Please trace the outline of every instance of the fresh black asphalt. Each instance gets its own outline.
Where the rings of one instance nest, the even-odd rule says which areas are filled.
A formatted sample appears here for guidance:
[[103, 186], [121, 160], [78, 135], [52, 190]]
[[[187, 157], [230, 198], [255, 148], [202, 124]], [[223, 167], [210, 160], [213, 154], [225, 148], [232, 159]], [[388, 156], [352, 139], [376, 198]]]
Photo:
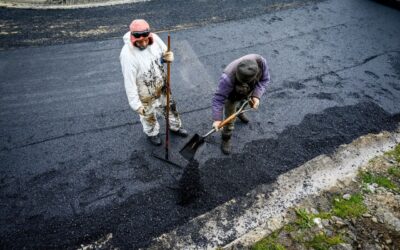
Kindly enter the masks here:
[[[146, 140], [137, 116], [130, 109], [126, 100], [118, 58], [122, 43], [121, 38], [51, 46], [16, 48], [22, 45], [0, 52], [1, 93], [0, 100], [0, 243], [2, 248], [73, 248], [95, 241], [108, 234], [114, 235], [107, 246], [125, 249], [146, 247], [152, 239], [233, 198], [242, 196], [260, 184], [273, 183], [277, 176], [323, 153], [330, 154], [340, 145], [368, 133], [377, 133], [383, 130], [393, 130], [398, 126], [400, 109], [400, 32], [398, 11], [371, 1], [330, 0], [268, 12], [248, 18], [228, 20], [171, 32], [172, 44], [176, 59], [172, 66], [172, 88], [186, 128], [192, 133], [205, 133], [211, 127], [210, 102], [221, 70], [232, 60], [246, 53], [259, 53], [267, 58], [273, 79], [261, 103], [260, 110], [248, 114], [252, 120], [248, 125], [237, 123], [233, 141], [233, 154], [228, 157], [220, 154], [218, 134], [211, 136], [195, 157], [199, 163], [199, 182], [203, 187], [203, 194], [185, 207], [178, 204], [181, 198], [176, 188], [183, 171], [154, 159], [151, 155], [153, 148]], [[172, 146], [176, 153], [187, 140], [172, 136]], [[194, 227], [189, 233], [199, 245], [204, 240]], [[161, 32], [160, 36], [165, 39], [166, 33]]]
[[176, 0], [172, 1], [158, 0], [151, 1], [103, 7], [81, 9], [55, 10], [11, 9], [0, 8], [0, 30], [0, 48], [4, 49], [25, 46], [35, 46], [99, 40], [120, 37], [127, 29], [133, 19], [143, 18], [149, 21], [153, 31], [173, 30], [205, 25], [227, 21], [253, 17], [278, 10], [302, 6], [308, 3], [313, 3], [321, 0], [265, 0], [261, 1], [243, 0], [218, 1], [212, 0]]

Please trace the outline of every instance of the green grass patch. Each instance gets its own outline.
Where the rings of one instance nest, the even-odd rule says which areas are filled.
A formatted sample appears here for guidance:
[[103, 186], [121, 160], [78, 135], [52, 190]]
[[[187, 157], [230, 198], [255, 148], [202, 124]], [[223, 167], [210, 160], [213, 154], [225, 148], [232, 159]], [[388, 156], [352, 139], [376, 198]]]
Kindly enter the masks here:
[[296, 215], [297, 215], [297, 219], [295, 222], [299, 227], [303, 229], [307, 228], [311, 228], [314, 224], [313, 219], [313, 215], [307, 212], [305, 209], [301, 208], [299, 209], [295, 209]]
[[310, 241], [306, 242], [305, 245], [310, 248], [312, 248], [318, 250], [327, 250], [331, 247], [333, 246], [344, 242], [341, 236], [336, 236], [328, 237], [326, 234], [322, 233], [323, 234], [318, 234], [314, 236], [314, 238]]
[[317, 217], [318, 217], [322, 219], [329, 219], [333, 216], [332, 215], [330, 212], [321, 212], [318, 214], [314, 216]]
[[398, 190], [398, 188], [395, 183], [394, 183], [386, 177], [385, 176], [377, 175], [371, 173], [367, 171], [368, 172], [361, 172], [360, 174], [361, 178], [364, 183], [368, 183], [370, 184], [374, 183], [378, 184], [378, 186], [384, 187], [391, 190]]
[[335, 198], [333, 202], [333, 208], [332, 210], [334, 215], [341, 217], [341, 218], [358, 217], [360, 216], [367, 211], [367, 209], [363, 202], [363, 198], [361, 194], [353, 194], [349, 200], [346, 200], [340, 197]]
[[389, 174], [398, 178], [400, 178], [400, 168], [398, 167], [390, 167], [388, 170], [388, 172]]
[[279, 232], [275, 232], [270, 235], [257, 242], [257, 243], [253, 245], [251, 249], [254, 250], [286, 250], [286, 248], [284, 246], [277, 242], [277, 237]]
[[399, 164], [400, 162], [400, 144], [398, 144], [394, 149], [394, 150], [389, 151], [385, 153], [385, 155], [390, 157], [397, 161]]
[[286, 224], [283, 228], [284, 231], [288, 233], [292, 232], [296, 230], [296, 226], [291, 223], [290, 224]]
[[331, 218], [331, 213], [326, 212], [322, 212], [317, 214], [308, 213], [305, 209], [301, 208], [299, 209], [295, 209], [296, 215], [297, 215], [297, 219], [295, 222], [295, 223], [298, 227], [303, 229], [307, 228], [311, 228], [315, 224], [313, 220], [314, 218], [329, 219]]

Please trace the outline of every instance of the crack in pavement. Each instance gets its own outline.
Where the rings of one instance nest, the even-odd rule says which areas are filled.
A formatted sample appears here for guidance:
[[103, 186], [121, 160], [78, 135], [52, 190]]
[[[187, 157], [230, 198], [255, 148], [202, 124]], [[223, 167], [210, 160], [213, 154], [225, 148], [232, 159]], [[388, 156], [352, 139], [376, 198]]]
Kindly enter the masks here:
[[27, 147], [50, 141], [56, 140], [69, 137], [90, 133], [95, 133], [118, 128], [130, 125], [135, 125], [141, 123], [139, 122], [135, 122], [131, 123], [126, 123], [124, 124], [107, 127], [102, 128], [92, 129], [75, 133], [65, 133], [64, 135], [48, 138], [38, 141], [18, 146], [11, 148], [4, 148], [0, 150], [0, 152], [5, 151], [9, 151], [13, 150]]
[[[308, 35], [312, 34], [316, 34], [320, 32], [320, 31], [329, 30], [333, 28], [341, 27], [347, 27], [346, 23], [342, 23], [344, 24], [339, 24], [331, 26], [321, 28], [317, 30], [313, 30], [309, 32], [301, 32], [298, 34], [285, 37], [269, 41], [251, 44], [248, 46], [238, 48], [230, 50], [230, 52], [232, 52], [244, 49], [252, 48], [252, 47], [265, 45], [278, 42], [287, 40], [288, 39], [299, 38]], [[223, 54], [221, 53], [215, 53], [218, 54]], [[212, 55], [216, 55], [214, 54], [209, 54]], [[210, 55], [206, 55], [204, 56], [208, 56]]]
[[334, 71], [330, 71], [313, 77], [307, 78], [298, 82], [302, 84], [303, 83], [304, 83], [315, 80], [322, 82], [322, 78], [325, 76], [333, 74], [338, 75], [337, 73], [342, 72], [346, 70], [358, 67], [363, 65], [367, 63], [372, 60], [384, 55], [387, 55], [391, 53], [400, 53], [400, 51], [394, 50], [392, 51], [388, 51], [372, 56], [369, 57], [360, 62], [353, 65], [344, 67], [341, 69]]

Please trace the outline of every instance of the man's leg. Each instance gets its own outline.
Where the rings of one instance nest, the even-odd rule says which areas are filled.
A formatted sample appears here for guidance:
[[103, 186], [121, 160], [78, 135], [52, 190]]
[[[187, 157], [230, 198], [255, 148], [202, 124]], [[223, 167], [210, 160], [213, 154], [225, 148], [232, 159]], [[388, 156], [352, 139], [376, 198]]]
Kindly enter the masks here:
[[[221, 134], [222, 140], [221, 145], [221, 149], [224, 154], [230, 154], [231, 152], [231, 138], [234, 128], [234, 124], [236, 119], [234, 119], [226, 125], [223, 129]], [[231, 115], [236, 112], [237, 102], [233, 102], [229, 100], [225, 101], [224, 109], [225, 119]]]
[[[175, 101], [171, 98], [170, 97], [170, 102], [169, 119], [170, 131], [178, 135], [183, 137], [187, 137], [188, 133], [183, 127], [182, 129], [182, 122], [180, 118], [180, 116], [177, 110]], [[165, 117], [166, 113], [166, 98], [167, 97], [163, 96], [160, 98], [163, 98], [162, 103], [162, 110], [161, 110], [164, 117]]]
[[[249, 119], [245, 114], [246, 113], [242, 113], [238, 115], [239, 120], [244, 123], [246, 124], [249, 123], [250, 120]], [[245, 101], [246, 100], [243, 100], [239, 102], [238, 106], [242, 105]]]
[[157, 146], [162, 144], [161, 139], [159, 136], [159, 131], [160, 127], [156, 117], [156, 113], [154, 107], [145, 107], [145, 114], [144, 116], [140, 115], [140, 120], [142, 124], [144, 133], [148, 136], [148, 138], [152, 144], [157, 145]]

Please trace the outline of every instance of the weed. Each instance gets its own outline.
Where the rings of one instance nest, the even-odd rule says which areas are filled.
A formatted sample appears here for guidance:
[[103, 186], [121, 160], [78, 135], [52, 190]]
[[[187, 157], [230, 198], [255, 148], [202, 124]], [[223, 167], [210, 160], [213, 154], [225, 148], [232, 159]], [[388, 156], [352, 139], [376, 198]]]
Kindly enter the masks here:
[[379, 175], [375, 175], [367, 171], [368, 172], [362, 172], [360, 173], [362, 181], [365, 183], [369, 183], [370, 184], [375, 183], [382, 187], [384, 187], [391, 190], [396, 190], [398, 189], [396, 185], [390, 180], [387, 177]]
[[323, 219], [330, 219], [332, 216], [333, 215], [329, 212], [320, 212], [320, 213], [314, 216], [315, 217], [317, 217]]
[[295, 223], [301, 228], [311, 228], [314, 224], [313, 219], [313, 215], [308, 213], [307, 212], [305, 209], [299, 208], [301, 209], [295, 209], [297, 216], [298, 217]]
[[253, 245], [251, 249], [254, 250], [286, 250], [286, 248], [282, 245], [276, 242], [278, 232], [275, 232], [270, 235], [264, 238], [259, 241], [254, 245]]
[[336, 236], [328, 237], [325, 233], [321, 233], [314, 236], [314, 238], [310, 241], [306, 242], [306, 246], [317, 250], [328, 250], [330, 247], [344, 242], [341, 236]]
[[284, 231], [289, 233], [295, 231], [296, 229], [296, 227], [291, 223], [286, 225], [283, 227], [283, 229]]
[[372, 191], [370, 187], [367, 187], [370, 185], [366, 184], [368, 183], [362, 182], [361, 186], [361, 190], [365, 193], [372, 193]]
[[388, 172], [389, 174], [394, 176], [398, 178], [400, 178], [400, 168], [398, 167], [390, 167], [388, 170]]
[[387, 152], [384, 154], [392, 158], [398, 162], [399, 164], [400, 162], [400, 144], [398, 144], [394, 149], [394, 150]]
[[349, 217], [358, 217], [360, 216], [367, 211], [367, 209], [363, 202], [363, 198], [361, 194], [354, 194], [347, 200], [340, 197], [335, 198], [333, 202], [333, 213], [337, 216], [344, 218]]
[[303, 229], [307, 228], [311, 228], [315, 223], [313, 221], [314, 218], [329, 219], [331, 218], [331, 213], [327, 212], [322, 212], [318, 214], [313, 214], [309, 213], [304, 209], [300, 209], [295, 209], [295, 211], [297, 215], [298, 218], [297, 219], [295, 222], [299, 227]]

